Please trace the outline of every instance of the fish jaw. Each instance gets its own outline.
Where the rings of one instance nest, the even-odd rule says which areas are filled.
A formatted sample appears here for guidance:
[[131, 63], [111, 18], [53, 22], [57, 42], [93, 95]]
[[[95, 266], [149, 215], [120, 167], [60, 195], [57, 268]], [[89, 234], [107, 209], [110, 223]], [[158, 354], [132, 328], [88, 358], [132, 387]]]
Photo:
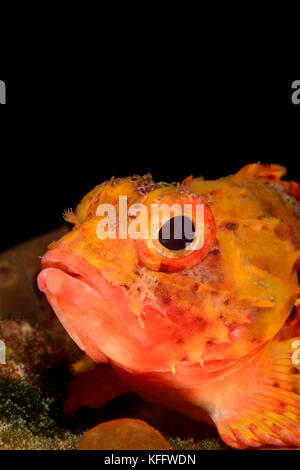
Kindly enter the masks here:
[[[143, 342], [144, 348], [147, 344], [147, 340], [143, 331], [139, 326], [134, 315], [130, 309], [127, 298], [120, 287], [111, 285], [96, 269], [74, 253], [61, 249], [57, 249], [48, 251], [42, 260], [42, 270], [38, 277], [38, 287], [46, 296], [62, 324], [79, 347], [87, 353], [96, 362], [103, 362], [103, 355], [124, 364], [124, 357], [130, 363], [133, 358], [138, 355], [138, 344]], [[118, 338], [116, 342], [113, 338]]]

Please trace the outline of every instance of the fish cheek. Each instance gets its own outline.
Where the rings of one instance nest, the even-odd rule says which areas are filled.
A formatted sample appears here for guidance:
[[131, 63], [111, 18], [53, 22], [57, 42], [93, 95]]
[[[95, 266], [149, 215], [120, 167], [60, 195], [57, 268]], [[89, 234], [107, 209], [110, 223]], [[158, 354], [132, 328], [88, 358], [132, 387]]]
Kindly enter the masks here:
[[162, 362], [169, 361], [173, 364], [183, 361], [190, 361], [189, 353], [191, 341], [197, 343], [197, 339], [205, 330], [207, 323], [200, 315], [196, 315], [191, 312], [191, 308], [183, 307], [174, 294], [158, 288], [156, 289], [155, 302], [150, 303], [144, 307], [142, 317], [145, 331], [152, 345], [153, 350], [159, 348]]
[[177, 305], [174, 301], [168, 305], [167, 310], [168, 317], [176, 324], [176, 329], [173, 340], [174, 342], [174, 346], [180, 356], [180, 361], [201, 360], [206, 344], [212, 334], [211, 334], [213, 322], [209, 319], [205, 309], [205, 303], [200, 298], [192, 300], [189, 306], [183, 305], [178, 301]]

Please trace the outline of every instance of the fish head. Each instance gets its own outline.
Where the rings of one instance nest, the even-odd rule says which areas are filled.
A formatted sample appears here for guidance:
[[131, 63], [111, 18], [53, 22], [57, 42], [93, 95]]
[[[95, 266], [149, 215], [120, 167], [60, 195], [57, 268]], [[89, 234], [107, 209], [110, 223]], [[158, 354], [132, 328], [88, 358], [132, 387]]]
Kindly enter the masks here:
[[[219, 368], [249, 353], [274, 336], [284, 322], [297, 294], [297, 281], [292, 269], [298, 256], [291, 242], [276, 237], [274, 230], [279, 222], [276, 218], [260, 219], [262, 204], [256, 200], [256, 193], [230, 178], [209, 182], [199, 179], [188, 178], [181, 184], [154, 183], [150, 175], [110, 180], [96, 187], [82, 199], [75, 212], [68, 212], [66, 218], [75, 225], [73, 230], [51, 245], [42, 260], [42, 270], [38, 278], [39, 289], [44, 292], [62, 324], [80, 348], [96, 361], [109, 361], [122, 368], [139, 372], [172, 370], [179, 365], [200, 364], [201, 368]], [[183, 229], [178, 237], [174, 236], [176, 220]], [[265, 255], [258, 255], [257, 244], [264, 244]], [[185, 221], [194, 229], [186, 236]], [[162, 206], [171, 210], [161, 211]], [[273, 248], [278, 257], [275, 261]]]

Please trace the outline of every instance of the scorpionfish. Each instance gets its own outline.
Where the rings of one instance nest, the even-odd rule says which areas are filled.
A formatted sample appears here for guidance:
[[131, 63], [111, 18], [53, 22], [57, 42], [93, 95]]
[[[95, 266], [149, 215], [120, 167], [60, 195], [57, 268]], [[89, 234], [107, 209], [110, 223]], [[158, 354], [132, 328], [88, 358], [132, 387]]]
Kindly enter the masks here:
[[[148, 400], [171, 408], [197, 420], [214, 424], [224, 442], [234, 448], [273, 446], [300, 447], [300, 292], [298, 275], [300, 267], [300, 185], [293, 181], [285, 181], [286, 168], [273, 164], [250, 164], [235, 174], [215, 180], [188, 177], [181, 183], [155, 183], [150, 175], [112, 179], [97, 186], [82, 199], [75, 211], [68, 211], [64, 217], [74, 225], [72, 230], [50, 246], [42, 261], [42, 269], [38, 277], [39, 289], [44, 292], [62, 324], [79, 347], [95, 362], [103, 364], [99, 370], [102, 376], [92, 380], [96, 389], [92, 399], [101, 403], [131, 389]], [[193, 222], [195, 204], [201, 204], [204, 209], [204, 242], [193, 250], [183, 250], [160, 238], [98, 237], [97, 226], [105, 217], [97, 212], [99, 204], [111, 204], [118, 215], [120, 196], [126, 196], [126, 205], [141, 204], [149, 208], [151, 204], [189, 204]], [[127, 227], [138, 217], [128, 211]]]

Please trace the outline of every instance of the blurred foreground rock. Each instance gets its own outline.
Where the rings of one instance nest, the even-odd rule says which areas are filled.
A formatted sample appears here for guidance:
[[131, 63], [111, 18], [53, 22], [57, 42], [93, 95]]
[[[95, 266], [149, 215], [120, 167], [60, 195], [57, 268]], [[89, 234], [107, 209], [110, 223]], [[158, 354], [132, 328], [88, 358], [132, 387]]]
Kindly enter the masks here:
[[122, 418], [106, 422], [93, 428], [86, 433], [81, 440], [77, 448], [79, 450], [172, 450], [171, 447], [163, 436], [155, 429], [144, 421], [135, 419]]

